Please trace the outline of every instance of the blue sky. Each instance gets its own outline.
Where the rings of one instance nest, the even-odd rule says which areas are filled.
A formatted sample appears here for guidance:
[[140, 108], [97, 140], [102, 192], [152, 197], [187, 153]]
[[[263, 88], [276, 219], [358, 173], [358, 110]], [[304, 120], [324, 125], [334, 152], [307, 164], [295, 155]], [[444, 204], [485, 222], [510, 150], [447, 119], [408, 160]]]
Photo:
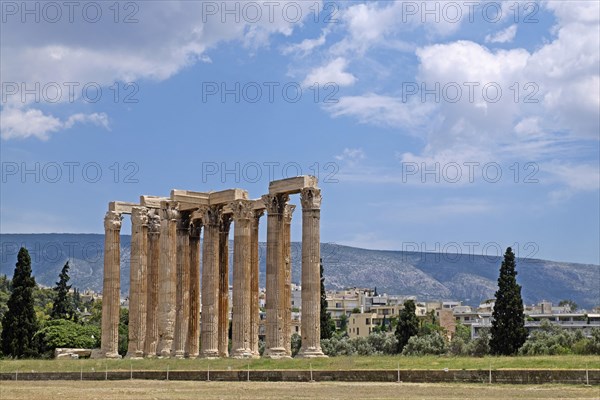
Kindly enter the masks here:
[[[520, 256], [599, 264], [600, 190], [599, 154], [600, 110], [599, 2], [419, 2], [402, 1], [335, 2], [301, 1], [249, 2], [151, 1], [115, 2], [75, 2], [72, 9], [60, 3], [2, 2], [1, 47], [1, 138], [2, 178], [0, 226], [1, 233], [65, 232], [103, 232], [102, 219], [110, 200], [136, 201], [140, 194], [165, 195], [173, 188], [204, 191], [241, 187], [255, 199], [268, 191], [268, 180], [303, 174], [318, 174], [323, 192], [322, 241], [376, 249], [442, 251], [495, 255], [511, 244]], [[293, 241], [302, 238], [299, 207], [293, 225]]]

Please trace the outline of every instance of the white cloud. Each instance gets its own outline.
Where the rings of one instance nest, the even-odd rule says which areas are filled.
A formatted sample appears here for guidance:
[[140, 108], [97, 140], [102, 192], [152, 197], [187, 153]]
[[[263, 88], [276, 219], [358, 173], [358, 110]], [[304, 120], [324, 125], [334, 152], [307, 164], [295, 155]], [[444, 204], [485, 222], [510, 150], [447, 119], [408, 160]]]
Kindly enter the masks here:
[[307, 87], [317, 83], [322, 86], [328, 83], [333, 83], [338, 86], [352, 86], [356, 81], [356, 77], [350, 73], [345, 71], [348, 65], [347, 60], [341, 57], [338, 57], [327, 64], [323, 66], [313, 69], [304, 80], [303, 85]]
[[1, 138], [5, 140], [12, 139], [21, 139], [31, 137], [36, 137], [42, 140], [47, 140], [50, 134], [65, 129], [71, 128], [78, 123], [89, 123], [109, 129], [109, 123], [107, 115], [103, 113], [84, 114], [80, 113], [72, 115], [63, 121], [56, 117], [45, 114], [41, 111], [36, 109], [26, 109], [9, 107], [2, 110], [0, 114], [2, 121], [1, 133]]
[[485, 38], [485, 42], [492, 43], [509, 43], [513, 41], [516, 35], [518, 26], [514, 24], [505, 29], [495, 33], [496, 34], [488, 34]]
[[335, 156], [335, 160], [342, 161], [352, 164], [364, 159], [366, 157], [364, 151], [360, 148], [345, 148], [341, 154]]
[[334, 117], [347, 116], [352, 116], [357, 118], [362, 123], [369, 123], [382, 126], [399, 127], [416, 128], [427, 123], [425, 119], [432, 107], [428, 104], [415, 102], [407, 103], [396, 97], [378, 95], [371, 92], [361, 96], [345, 96], [340, 98], [337, 104], [329, 104], [325, 107]]
[[304, 39], [301, 43], [292, 44], [284, 48], [282, 52], [285, 55], [293, 54], [294, 53], [298, 53], [302, 56], [305, 56], [312, 52], [315, 49], [325, 44], [326, 40], [327, 32], [323, 32], [318, 38], [314, 39]]

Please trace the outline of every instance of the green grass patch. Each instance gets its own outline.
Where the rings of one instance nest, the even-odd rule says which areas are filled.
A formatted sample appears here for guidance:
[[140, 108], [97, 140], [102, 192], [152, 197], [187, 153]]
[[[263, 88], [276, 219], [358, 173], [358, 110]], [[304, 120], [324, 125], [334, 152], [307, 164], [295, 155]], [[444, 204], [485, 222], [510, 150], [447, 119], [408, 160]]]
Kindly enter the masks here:
[[53, 372], [108, 371], [151, 370], [190, 370], [244, 370], [248, 368], [252, 370], [275, 370], [288, 369], [307, 370], [311, 367], [316, 370], [396, 369], [398, 365], [402, 369], [482, 369], [487, 370], [491, 366], [493, 370], [508, 369], [600, 369], [600, 358], [596, 356], [563, 355], [557, 356], [487, 357], [480, 358], [470, 357], [450, 357], [428, 356], [417, 357], [395, 356], [348, 356], [316, 359], [287, 359], [279, 360], [265, 359], [247, 360], [225, 359], [212, 360], [200, 359], [161, 359], [123, 360], [89, 359], [74, 360], [70, 359], [58, 360], [0, 360], [0, 372]]

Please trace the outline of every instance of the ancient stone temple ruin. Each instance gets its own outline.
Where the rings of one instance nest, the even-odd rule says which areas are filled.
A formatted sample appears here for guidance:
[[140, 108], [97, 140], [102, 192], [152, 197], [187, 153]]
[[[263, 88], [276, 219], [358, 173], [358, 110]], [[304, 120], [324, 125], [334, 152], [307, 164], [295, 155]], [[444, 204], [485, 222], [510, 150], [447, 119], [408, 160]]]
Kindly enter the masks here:
[[[302, 176], [270, 182], [268, 194], [251, 201], [246, 190], [234, 189], [207, 193], [172, 189], [169, 197], [141, 196], [139, 204], [123, 202], [111, 202], [104, 221], [105, 233], [101, 357], [118, 358], [118, 334], [120, 299], [120, 232], [123, 215], [130, 214], [132, 223], [130, 272], [128, 357], [230, 357], [243, 358], [259, 357], [258, 337], [259, 317], [259, 222], [266, 210], [267, 218], [265, 357], [278, 358], [291, 356], [291, 245], [290, 226], [295, 206], [288, 204], [290, 195], [299, 193], [302, 207], [302, 257], [301, 288], [302, 311], [301, 324], [302, 346], [298, 357], [323, 357], [320, 342], [320, 215], [321, 193], [314, 176]], [[228, 355], [229, 304], [229, 235], [232, 222], [234, 228], [232, 311], [232, 348]]]

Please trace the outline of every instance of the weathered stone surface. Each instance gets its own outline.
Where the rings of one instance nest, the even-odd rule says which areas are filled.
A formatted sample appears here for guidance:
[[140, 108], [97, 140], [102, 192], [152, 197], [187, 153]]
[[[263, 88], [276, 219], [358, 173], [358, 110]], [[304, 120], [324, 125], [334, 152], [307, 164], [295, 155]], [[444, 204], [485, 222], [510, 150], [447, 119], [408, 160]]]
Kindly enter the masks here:
[[118, 353], [118, 332], [120, 305], [120, 232], [122, 219], [121, 214], [115, 211], [110, 210], [106, 213], [104, 221], [105, 233], [104, 256], [103, 296], [102, 311], [102, 323], [101, 348], [102, 356], [108, 358], [122, 358]]
[[250, 336], [250, 343], [251, 353], [253, 357], [259, 357], [259, 322], [260, 318], [259, 297], [259, 228], [260, 217], [264, 214], [264, 209], [255, 209], [252, 221], [251, 242], [251, 251], [250, 255], [251, 269], [251, 293], [250, 316], [250, 327], [251, 331]]
[[192, 220], [190, 227], [190, 233], [189, 242], [190, 252], [189, 293], [190, 299], [188, 329], [188, 336], [186, 346], [186, 356], [190, 358], [194, 358], [198, 357], [199, 353], [200, 325], [200, 267], [201, 257], [200, 246], [201, 222], [197, 220]]
[[189, 316], [190, 294], [190, 248], [189, 225], [190, 227], [189, 213], [182, 213], [181, 217], [178, 221], [177, 230], [177, 264], [176, 279], [177, 283], [175, 309], [176, 307], [175, 334], [173, 347], [175, 357], [179, 358], [183, 358], [185, 354], [187, 340]]
[[272, 358], [288, 357], [285, 347], [284, 330], [284, 309], [283, 305], [284, 287], [284, 274], [285, 270], [284, 261], [284, 230], [283, 221], [285, 209], [289, 198], [287, 194], [264, 195], [263, 198], [267, 212], [266, 292], [265, 350], [264, 356]]
[[316, 177], [312, 176], [299, 176], [297, 177], [288, 178], [270, 182], [269, 187], [269, 194], [289, 194], [300, 193], [301, 190], [305, 188], [316, 188], [318, 181]]
[[77, 358], [86, 358], [91, 357], [92, 353], [92, 349], [74, 348], [56, 348], [54, 352], [54, 359], [67, 358], [73, 358], [73, 356], [77, 356]]
[[281, 307], [284, 313], [283, 328], [284, 347], [287, 355], [291, 357], [291, 275], [292, 266], [291, 249], [291, 225], [292, 215], [296, 207], [293, 205], [286, 205], [283, 216], [283, 260], [284, 264], [283, 283], [283, 295], [281, 298]]
[[229, 233], [231, 222], [231, 215], [222, 214], [219, 226], [219, 257], [218, 280], [219, 278], [218, 293], [219, 304], [218, 307], [218, 341], [219, 357], [228, 357], [229, 333]]
[[203, 241], [201, 292], [201, 349], [200, 356], [206, 358], [218, 358], [219, 354], [218, 349], [218, 337], [219, 277], [218, 273], [219, 265], [219, 228], [222, 215], [220, 207], [214, 206], [204, 208], [203, 222], [205, 230]]
[[148, 214], [148, 209], [144, 207], [132, 207], [132, 228], [130, 270], [129, 318], [129, 336], [127, 358], [142, 358], [144, 354], [144, 346], [146, 331], [147, 278], [148, 226], [149, 219]]
[[140, 206], [142, 206], [148, 208], [156, 209], [160, 209], [161, 205], [161, 202], [167, 201], [170, 199], [166, 197], [155, 196], [143, 195], [141, 196], [140, 197]]
[[176, 235], [177, 224], [180, 217], [177, 203], [170, 201], [161, 202], [161, 219], [160, 252], [159, 279], [158, 306], [157, 322], [158, 328], [158, 336], [157, 355], [161, 357], [170, 357], [173, 349], [174, 331], [175, 331], [176, 301], [177, 240]]
[[107, 210], [121, 214], [131, 214], [132, 210], [132, 208], [138, 206], [138, 204], [129, 202], [115, 201], [109, 203], [109, 209]]
[[149, 213], [148, 234], [148, 243], [147, 266], [148, 275], [147, 280], [147, 303], [146, 326], [146, 336], [144, 346], [144, 357], [156, 357], [158, 338], [158, 327], [157, 323], [158, 305], [159, 272], [160, 256], [160, 237], [161, 219], [159, 214], [159, 210], [155, 209]]
[[320, 220], [321, 190], [316, 188], [304, 188], [301, 193], [302, 217], [302, 312], [301, 327], [302, 345], [297, 357], [325, 357], [320, 346]]
[[248, 200], [248, 194], [246, 190], [240, 189], [229, 189], [221, 191], [214, 192], [210, 192], [209, 197], [209, 204], [212, 206], [225, 205], [234, 201], [239, 200]]
[[231, 356], [235, 358], [248, 358], [253, 357], [250, 338], [251, 332], [251, 320], [250, 316], [251, 308], [251, 245], [252, 225], [254, 217], [254, 212], [252, 208], [252, 202], [247, 200], [239, 200], [229, 206], [233, 209], [234, 231], [234, 252], [233, 275], [233, 301], [232, 324], [232, 351]]

